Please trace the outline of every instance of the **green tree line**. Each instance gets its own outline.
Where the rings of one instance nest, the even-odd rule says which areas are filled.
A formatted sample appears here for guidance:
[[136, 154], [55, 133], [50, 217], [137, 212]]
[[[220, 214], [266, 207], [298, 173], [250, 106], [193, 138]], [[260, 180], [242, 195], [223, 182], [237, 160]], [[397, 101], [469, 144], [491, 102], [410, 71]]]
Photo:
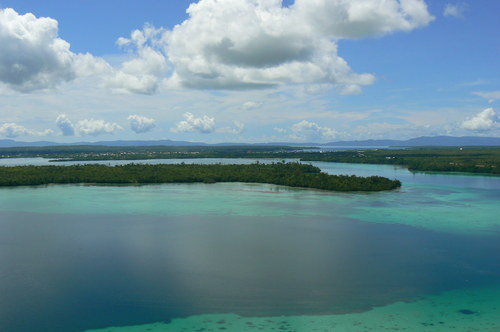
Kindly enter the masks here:
[[377, 176], [364, 177], [341, 175], [331, 175], [321, 172], [319, 168], [306, 164], [281, 162], [271, 164], [229, 165], [217, 165], [182, 164], [168, 165], [164, 164], [156, 165], [132, 164], [117, 166], [94, 165], [54, 166], [28, 166], [0, 167], [0, 186], [16, 186], [29, 185], [82, 183], [105, 184], [143, 184], [166, 183], [205, 183], [228, 182], [265, 183], [294, 187], [311, 188], [336, 191], [378, 191], [395, 189], [401, 186], [400, 181]]
[[260, 158], [299, 159], [303, 161], [317, 161], [397, 165], [406, 167], [412, 171], [467, 172], [493, 174], [500, 174], [500, 147], [466, 147], [462, 148], [454, 147], [439, 148], [433, 147], [401, 149], [375, 149], [336, 151], [315, 151], [309, 148], [306, 152], [303, 148], [276, 146], [142, 146], [120, 147], [96, 146], [57, 146], [48, 147], [0, 148], [0, 158], [31, 157], [40, 157], [47, 158], [57, 161], [122, 160], [159, 159], [210, 158]]
[[421, 171], [426, 172], [430, 171], [441, 172], [461, 172], [495, 174], [500, 174], [500, 148], [487, 148], [472, 147], [468, 148], [417, 148], [392, 150], [386, 149], [359, 151], [338, 151], [308, 154], [300, 151], [296, 154], [302, 161], [319, 161], [353, 163], [382, 164], [396, 165], [406, 167], [411, 171]]

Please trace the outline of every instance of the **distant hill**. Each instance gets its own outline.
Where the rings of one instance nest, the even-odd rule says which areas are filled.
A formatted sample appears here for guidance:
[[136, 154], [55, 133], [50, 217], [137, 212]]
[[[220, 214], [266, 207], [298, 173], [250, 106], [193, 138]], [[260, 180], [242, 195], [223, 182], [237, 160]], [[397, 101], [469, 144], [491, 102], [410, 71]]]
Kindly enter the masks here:
[[405, 142], [411, 146], [424, 146], [428, 145], [449, 146], [500, 146], [500, 137], [485, 137], [469, 136], [461, 137], [439, 136], [435, 137], [422, 137], [411, 139]]
[[388, 146], [395, 147], [399, 146], [404, 147], [429, 146], [500, 146], [500, 137], [487, 137], [467, 136], [463, 137], [441, 136], [435, 136], [433, 137], [420, 137], [407, 140], [373, 140], [351, 141], [329, 142], [331, 143], [321, 144], [321, 146], [376, 146]]
[[38, 146], [50, 146], [59, 145], [61, 144], [57, 143], [47, 141], [27, 142], [20, 142], [9, 139], [0, 139], [0, 147], [17, 147]]
[[210, 146], [233, 145], [259, 145], [294, 146], [324, 146], [347, 147], [406, 147], [429, 146], [500, 146], [500, 137], [486, 137], [468, 136], [462, 137], [440, 136], [432, 137], [420, 137], [407, 140], [368, 140], [346, 141], [338, 141], [326, 143], [313, 143], [279, 142], [255, 144], [231, 143], [226, 143], [210, 144], [198, 142], [179, 141], [169, 140], [153, 140], [149, 141], [135, 140], [125, 140], [107, 141], [91, 142], [59, 143], [46, 141], [26, 142], [21, 142], [9, 139], [4, 139], [0, 140], [0, 147], [54, 146], [71, 145], [121, 146]]
[[399, 146], [403, 146], [405, 141], [395, 140], [375, 140], [369, 139], [371, 140], [348, 141], [340, 141], [318, 144], [321, 146], [325, 146], [348, 147], [355, 146], [362, 147], [376, 147]]

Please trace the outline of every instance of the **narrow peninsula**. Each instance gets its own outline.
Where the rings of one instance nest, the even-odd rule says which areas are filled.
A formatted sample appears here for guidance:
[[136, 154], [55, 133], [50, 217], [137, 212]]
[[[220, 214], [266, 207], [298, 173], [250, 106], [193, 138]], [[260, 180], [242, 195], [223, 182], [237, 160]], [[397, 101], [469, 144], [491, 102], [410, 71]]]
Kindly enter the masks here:
[[380, 176], [360, 177], [353, 175], [331, 175], [324, 173], [317, 167], [308, 164], [279, 162], [270, 164], [257, 163], [246, 165], [235, 164], [229, 165], [213, 164], [209, 165], [191, 164], [160, 164], [156, 165], [140, 164], [130, 164], [118, 166], [94, 165], [52, 166], [28, 166], [0, 167], [0, 186], [18, 186], [52, 184], [150, 184], [173, 183], [205, 183], [228, 182], [263, 183], [281, 185], [292, 187], [309, 188], [333, 191], [380, 191], [398, 189], [402, 183], [398, 180], [391, 180]]

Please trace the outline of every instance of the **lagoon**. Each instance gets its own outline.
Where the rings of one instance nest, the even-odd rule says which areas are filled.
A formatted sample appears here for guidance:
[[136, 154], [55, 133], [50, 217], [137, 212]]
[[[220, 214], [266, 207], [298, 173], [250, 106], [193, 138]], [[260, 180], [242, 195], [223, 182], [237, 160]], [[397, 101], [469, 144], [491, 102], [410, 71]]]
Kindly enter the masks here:
[[[500, 250], [500, 177], [412, 173], [403, 168], [379, 165], [312, 163], [327, 172], [334, 174], [379, 175], [402, 180], [401, 190], [379, 193], [333, 193], [260, 184], [179, 184], [136, 186], [104, 186], [70, 185], [0, 188], [0, 331], [79, 331], [105, 328], [109, 331], [135, 331], [254, 330], [310, 331], [314, 329], [348, 331], [381, 330], [407, 326], [409, 331], [456, 331], [465, 326], [478, 326], [487, 331], [500, 328], [500, 263], [496, 255]], [[205, 162], [227, 162], [223, 160], [200, 161]]]

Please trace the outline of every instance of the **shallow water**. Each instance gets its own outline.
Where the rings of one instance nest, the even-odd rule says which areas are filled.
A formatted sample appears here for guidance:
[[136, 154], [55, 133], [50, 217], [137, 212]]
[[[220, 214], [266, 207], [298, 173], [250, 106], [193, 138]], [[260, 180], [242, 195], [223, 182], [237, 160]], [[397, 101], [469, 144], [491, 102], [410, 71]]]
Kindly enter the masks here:
[[66, 166], [88, 164], [100, 164], [113, 166], [118, 165], [123, 165], [132, 163], [139, 164], [178, 164], [182, 163], [191, 164], [212, 164], [216, 163], [225, 164], [249, 164], [257, 162], [264, 163], [270, 163], [284, 160], [285, 161], [297, 161], [300, 159], [283, 159], [261, 158], [257, 159], [245, 158], [197, 158], [175, 159], [148, 159], [126, 160], [99, 160], [77, 161], [62, 161], [54, 162], [46, 158], [37, 157], [35, 158], [0, 158], [0, 166], [23, 166], [27, 165], [42, 166], [50, 165], [59, 166]]
[[360, 313], [333, 315], [258, 317], [244, 317], [232, 314], [202, 315], [176, 319], [168, 323], [159, 322], [151, 324], [93, 330], [101, 332], [141, 332], [146, 331], [155, 332], [222, 331], [281, 331], [285, 332], [308, 331], [364, 332], [371, 331], [444, 332], [468, 331], [497, 332], [500, 328], [498, 298], [500, 294], [500, 287], [485, 287], [483, 288], [462, 289], [443, 293], [436, 296], [429, 296], [414, 302], [399, 302]]
[[375, 331], [405, 327], [410, 331], [462, 331], [475, 327], [480, 331], [496, 331], [499, 327], [500, 289], [500, 264], [497, 257], [500, 247], [499, 217], [500, 178], [462, 175], [412, 174], [404, 169], [387, 166], [315, 163], [330, 173], [354, 173], [360, 175], [380, 175], [403, 180], [401, 190], [379, 193], [334, 193], [259, 184], [189, 184], [134, 186], [95, 186], [71, 185], [7, 188], [0, 190], [0, 331], [78, 331], [116, 326], [129, 326], [122, 331], [244, 330], [329, 331], [335, 324], [335, 331]]

